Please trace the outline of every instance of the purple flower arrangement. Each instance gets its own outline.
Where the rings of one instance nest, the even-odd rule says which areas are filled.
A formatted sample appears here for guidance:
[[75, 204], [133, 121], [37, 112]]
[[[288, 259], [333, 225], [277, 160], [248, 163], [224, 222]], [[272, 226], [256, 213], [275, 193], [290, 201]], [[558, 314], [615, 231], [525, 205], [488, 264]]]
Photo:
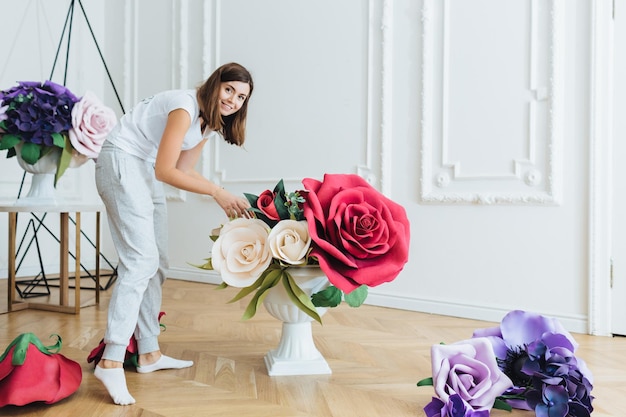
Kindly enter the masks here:
[[91, 92], [87, 92], [82, 98], [78, 98], [65, 86], [49, 81], [42, 82], [19, 82], [17, 86], [0, 92], [0, 150], [8, 150], [7, 157], [17, 156], [19, 144], [20, 157], [28, 164], [32, 165], [54, 150], [60, 150], [56, 179], [58, 179], [72, 162], [77, 165], [97, 156], [105, 138], [118, 121], [113, 110], [103, 105]]
[[[68, 130], [72, 127], [71, 120], [71, 111], [78, 98], [65, 87], [49, 81], [42, 84], [37, 82], [21, 82], [16, 86], [0, 93], [0, 99], [6, 107], [5, 114], [6, 119], [2, 123], [2, 129], [9, 135], [14, 135], [25, 143], [50, 147], [55, 145], [61, 147], [64, 142], [61, 133]], [[33, 164], [37, 160], [28, 162]]]
[[573, 354], [579, 346], [570, 333], [555, 319], [519, 310], [509, 312], [497, 327], [476, 330], [471, 339], [448, 345], [434, 345], [431, 349], [433, 376], [419, 381], [417, 386], [434, 385], [436, 396], [424, 409], [426, 417], [488, 417], [492, 408], [510, 410], [514, 408], [534, 411], [537, 417], [589, 417], [593, 411], [592, 376], [584, 361]]

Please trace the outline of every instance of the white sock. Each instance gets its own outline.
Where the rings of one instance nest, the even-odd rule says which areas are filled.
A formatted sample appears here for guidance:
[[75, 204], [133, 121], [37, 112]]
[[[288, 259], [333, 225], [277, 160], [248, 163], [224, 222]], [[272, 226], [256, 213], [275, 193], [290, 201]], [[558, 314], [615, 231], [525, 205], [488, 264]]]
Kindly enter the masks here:
[[101, 381], [109, 393], [115, 404], [122, 405], [129, 405], [135, 403], [135, 399], [132, 397], [127, 388], [126, 381], [123, 368], [107, 368], [107, 369], [96, 366], [94, 373], [95, 377]]
[[169, 357], [165, 355], [161, 355], [161, 356], [158, 360], [151, 364], [140, 366], [137, 367], [137, 373], [148, 373], [160, 370], [169, 369], [178, 369], [190, 367], [193, 365], [193, 361], [180, 360]]

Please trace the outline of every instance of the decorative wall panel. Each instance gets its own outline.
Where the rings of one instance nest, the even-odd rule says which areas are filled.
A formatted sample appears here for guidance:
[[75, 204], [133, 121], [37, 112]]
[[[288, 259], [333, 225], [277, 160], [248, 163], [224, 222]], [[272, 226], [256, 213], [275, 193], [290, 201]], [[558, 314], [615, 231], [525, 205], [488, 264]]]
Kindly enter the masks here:
[[[377, 187], [382, 187], [382, 144], [392, 133], [381, 128], [383, 104], [380, 99], [382, 86], [381, 50], [391, 46], [391, 26], [380, 24], [385, 9], [390, 23], [390, 2], [371, 1], [359, 5], [327, 2], [337, 16], [327, 20], [326, 38], [318, 36], [312, 37], [302, 27], [299, 32], [283, 26], [295, 24], [300, 17], [321, 12], [319, 5], [312, 5], [306, 13], [289, 1], [279, 2], [284, 14], [292, 17], [293, 23], [279, 24], [267, 23], [268, 33], [258, 35], [258, 42], [264, 46], [260, 51], [248, 50], [251, 39], [239, 41], [232, 34], [230, 21], [235, 18], [245, 26], [245, 18], [232, 13], [239, 3], [205, 0], [204, 64], [207, 77], [217, 65], [237, 59], [237, 51], [254, 63], [257, 55], [262, 54], [273, 61], [272, 68], [258, 65], [251, 67], [256, 84], [248, 116], [248, 139], [244, 150], [232, 147], [220, 140], [211, 140], [203, 155], [202, 163], [203, 175], [226, 188], [237, 190], [272, 186], [282, 177], [287, 188], [299, 188], [303, 177], [321, 177], [324, 172], [355, 172]], [[327, 94], [320, 90], [308, 91], [323, 77], [336, 80], [337, 86], [328, 85]], [[343, 91], [349, 88], [341, 83], [354, 85], [358, 94], [342, 97]], [[254, 15], [253, 7], [265, 8], [246, 2], [247, 15]], [[391, 91], [389, 87], [384, 101], [390, 110]], [[282, 98], [284, 88], [292, 89], [294, 95]], [[282, 30], [295, 39], [282, 40]], [[295, 67], [299, 73], [294, 83], [291, 78]], [[345, 25], [352, 27], [350, 36], [345, 36]], [[310, 66], [297, 61], [301, 59], [312, 61]], [[338, 60], [343, 60], [341, 69], [336, 68]], [[274, 49], [284, 49], [284, 54], [276, 53]], [[388, 63], [388, 78], [391, 79], [391, 69]], [[324, 130], [322, 135], [314, 133], [320, 129]], [[351, 76], [331, 75], [345, 73]], [[388, 38], [382, 46], [384, 36]]]
[[[564, 27], [562, 0], [501, 2], [496, 0], [479, 2], [483, 8], [477, 7], [477, 2], [448, 0], [441, 1], [425, 0], [423, 10], [423, 53], [421, 135], [421, 200], [426, 203], [533, 204], [559, 204], [561, 196], [561, 163], [563, 124], [563, 61], [562, 40]], [[494, 9], [489, 13], [484, 13], [485, 4]]]

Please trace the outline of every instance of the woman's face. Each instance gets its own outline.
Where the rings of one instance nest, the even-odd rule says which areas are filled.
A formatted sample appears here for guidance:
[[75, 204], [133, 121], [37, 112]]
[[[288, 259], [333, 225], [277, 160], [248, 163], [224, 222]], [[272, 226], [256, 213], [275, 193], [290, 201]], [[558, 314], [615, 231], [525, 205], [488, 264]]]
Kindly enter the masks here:
[[248, 83], [236, 81], [221, 82], [220, 89], [219, 100], [220, 112], [222, 116], [228, 116], [234, 114], [242, 107], [250, 92], [250, 87]]

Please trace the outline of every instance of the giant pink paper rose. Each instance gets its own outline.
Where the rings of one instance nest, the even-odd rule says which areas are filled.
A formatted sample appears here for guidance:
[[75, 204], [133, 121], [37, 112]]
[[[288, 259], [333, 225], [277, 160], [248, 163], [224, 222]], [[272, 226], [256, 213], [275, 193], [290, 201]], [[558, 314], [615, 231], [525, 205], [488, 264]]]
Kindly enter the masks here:
[[69, 138], [72, 145], [79, 153], [94, 159], [99, 155], [102, 145], [109, 133], [117, 123], [117, 119], [113, 110], [105, 105], [96, 97], [94, 93], [87, 91], [83, 97], [74, 106], [71, 113], [72, 117], [72, 129], [69, 130]]
[[347, 294], [362, 285], [373, 287], [395, 279], [408, 260], [410, 233], [409, 221], [403, 207], [384, 196], [358, 175], [350, 174], [325, 174], [323, 182], [309, 178], [302, 180], [307, 192], [307, 202], [304, 206], [304, 213], [313, 243], [311, 254], [319, 260], [320, 266], [332, 284]]

